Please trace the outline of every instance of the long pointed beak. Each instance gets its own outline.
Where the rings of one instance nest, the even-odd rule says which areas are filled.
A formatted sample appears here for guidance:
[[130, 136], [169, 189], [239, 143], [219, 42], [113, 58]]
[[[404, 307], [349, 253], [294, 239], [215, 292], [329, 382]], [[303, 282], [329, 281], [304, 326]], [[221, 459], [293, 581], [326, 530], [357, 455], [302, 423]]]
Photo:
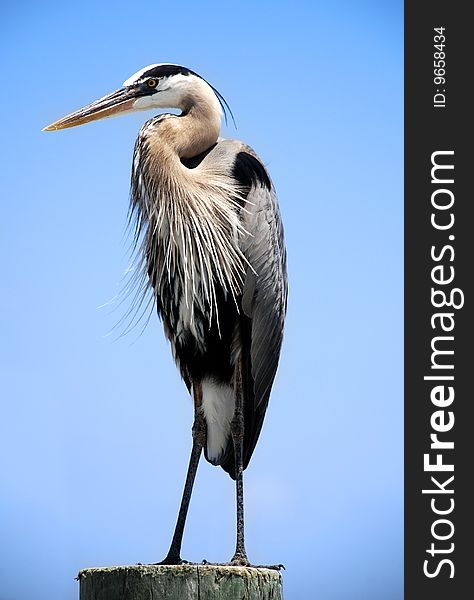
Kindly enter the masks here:
[[74, 127], [96, 120], [119, 115], [121, 113], [133, 110], [133, 105], [137, 97], [137, 92], [135, 88], [131, 87], [126, 87], [118, 90], [58, 120], [44, 128], [43, 131], [54, 131]]

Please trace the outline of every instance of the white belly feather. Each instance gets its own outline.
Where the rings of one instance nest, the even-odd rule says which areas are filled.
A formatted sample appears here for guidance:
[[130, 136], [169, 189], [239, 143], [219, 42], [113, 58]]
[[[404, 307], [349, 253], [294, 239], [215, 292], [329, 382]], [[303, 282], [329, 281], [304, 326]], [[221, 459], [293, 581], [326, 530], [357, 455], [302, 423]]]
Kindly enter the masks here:
[[226, 449], [230, 432], [230, 424], [234, 415], [235, 403], [232, 387], [226, 384], [220, 384], [211, 379], [204, 379], [202, 382], [202, 391], [203, 397], [202, 404], [202, 408], [207, 424], [207, 451], [208, 459], [212, 462], [218, 462], [223, 453]]

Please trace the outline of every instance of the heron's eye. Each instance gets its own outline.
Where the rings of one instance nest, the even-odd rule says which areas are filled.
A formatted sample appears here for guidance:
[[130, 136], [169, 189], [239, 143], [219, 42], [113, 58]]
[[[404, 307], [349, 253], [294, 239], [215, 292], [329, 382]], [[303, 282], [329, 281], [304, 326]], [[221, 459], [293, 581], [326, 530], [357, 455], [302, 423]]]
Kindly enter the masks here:
[[148, 79], [147, 84], [148, 87], [151, 88], [156, 88], [158, 81], [155, 79]]

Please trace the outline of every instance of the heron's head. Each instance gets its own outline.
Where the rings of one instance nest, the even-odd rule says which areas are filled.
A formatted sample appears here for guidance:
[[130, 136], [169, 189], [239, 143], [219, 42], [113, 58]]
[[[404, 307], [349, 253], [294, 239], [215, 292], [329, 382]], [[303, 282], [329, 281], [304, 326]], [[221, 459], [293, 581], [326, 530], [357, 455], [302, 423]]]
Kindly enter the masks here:
[[182, 66], [167, 64], [155, 64], [142, 69], [126, 80], [120, 89], [62, 118], [46, 127], [44, 131], [53, 131], [77, 126], [92, 121], [138, 111], [145, 110], [167, 108], [178, 108], [185, 112], [200, 103], [207, 103], [220, 114], [222, 108], [227, 105], [223, 97], [215, 89], [196, 73]]

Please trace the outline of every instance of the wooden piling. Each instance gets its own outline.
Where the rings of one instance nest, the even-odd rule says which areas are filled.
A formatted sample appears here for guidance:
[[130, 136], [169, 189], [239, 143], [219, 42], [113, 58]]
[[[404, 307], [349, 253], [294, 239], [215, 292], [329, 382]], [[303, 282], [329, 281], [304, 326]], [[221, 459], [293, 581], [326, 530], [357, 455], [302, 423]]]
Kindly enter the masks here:
[[153, 565], [140, 565], [82, 569], [78, 576], [80, 587], [80, 600], [283, 600], [281, 574], [275, 570], [263, 568], [208, 565], [194, 564], [184, 564], [175, 566]]

